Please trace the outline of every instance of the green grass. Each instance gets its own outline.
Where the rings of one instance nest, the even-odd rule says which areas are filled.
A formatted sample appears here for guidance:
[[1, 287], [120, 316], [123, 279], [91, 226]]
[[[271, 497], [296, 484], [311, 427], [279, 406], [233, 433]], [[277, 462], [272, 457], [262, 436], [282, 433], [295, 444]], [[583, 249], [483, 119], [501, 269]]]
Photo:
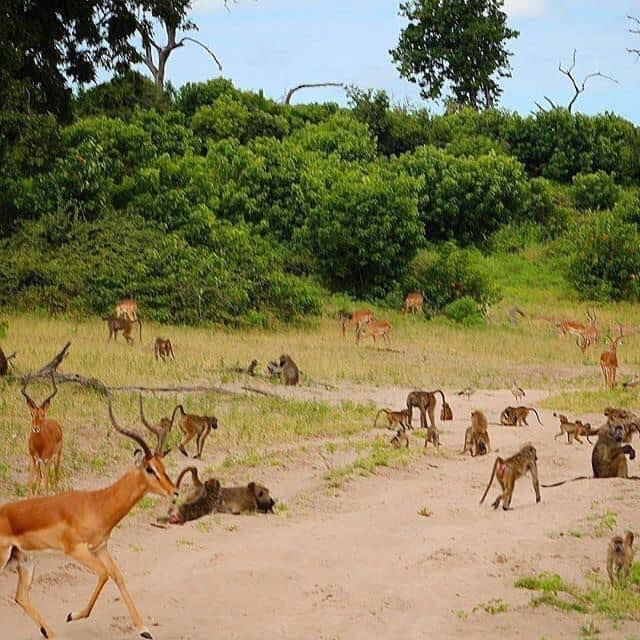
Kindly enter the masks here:
[[589, 576], [589, 584], [583, 588], [567, 583], [557, 574], [543, 573], [536, 576], [522, 578], [516, 581], [515, 587], [538, 592], [532, 599], [531, 606], [548, 606], [564, 611], [573, 611], [594, 616], [600, 616], [613, 620], [629, 620], [640, 621], [640, 563], [635, 562], [632, 566], [629, 578], [621, 586], [611, 587], [600, 575]]
[[508, 611], [509, 607], [507, 603], [503, 600], [499, 598], [493, 598], [486, 603], [480, 604], [473, 608], [473, 612], [478, 610], [482, 610], [489, 614], [493, 615], [501, 613]]

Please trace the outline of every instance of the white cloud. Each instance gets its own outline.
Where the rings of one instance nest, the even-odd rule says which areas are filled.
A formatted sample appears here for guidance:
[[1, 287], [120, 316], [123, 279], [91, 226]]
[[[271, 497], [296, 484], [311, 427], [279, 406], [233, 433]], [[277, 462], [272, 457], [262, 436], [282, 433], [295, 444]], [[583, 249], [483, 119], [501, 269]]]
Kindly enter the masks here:
[[546, 0], [505, 0], [505, 11], [512, 17], [533, 17], [542, 15], [546, 9]]
[[225, 5], [224, 0], [192, 0], [192, 6], [194, 13], [205, 14], [213, 13], [224, 9]]

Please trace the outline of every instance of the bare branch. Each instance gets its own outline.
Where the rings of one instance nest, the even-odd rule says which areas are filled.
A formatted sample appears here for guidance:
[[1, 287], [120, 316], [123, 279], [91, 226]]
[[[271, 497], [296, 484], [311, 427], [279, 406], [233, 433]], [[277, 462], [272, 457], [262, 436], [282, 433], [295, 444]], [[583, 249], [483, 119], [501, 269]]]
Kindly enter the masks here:
[[213, 51], [208, 47], [201, 42], [191, 37], [185, 36], [179, 42], [176, 46], [183, 46], [183, 41], [190, 41], [197, 44], [205, 50], [213, 58], [217, 65], [220, 71], [222, 71], [222, 66], [219, 60]]
[[345, 85], [343, 83], [333, 82], [324, 82], [322, 83], [311, 83], [301, 84], [295, 87], [288, 91], [283, 101], [283, 105], [289, 105], [292, 97], [294, 93], [302, 89], [308, 88], [325, 87], [342, 87]]

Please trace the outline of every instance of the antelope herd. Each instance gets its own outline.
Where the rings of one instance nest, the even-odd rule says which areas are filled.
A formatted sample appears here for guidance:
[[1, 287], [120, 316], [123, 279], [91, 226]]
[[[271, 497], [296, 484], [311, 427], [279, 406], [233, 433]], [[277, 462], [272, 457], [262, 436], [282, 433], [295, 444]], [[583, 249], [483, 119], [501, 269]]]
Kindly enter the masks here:
[[[212, 513], [272, 512], [275, 502], [266, 487], [254, 481], [242, 486], [224, 488], [215, 477], [201, 482], [196, 466], [184, 467], [175, 485], [165, 470], [164, 457], [171, 452], [166, 446], [176, 418], [182, 437], [177, 449], [188, 458], [187, 445], [195, 439], [194, 458], [201, 458], [209, 432], [220, 428], [216, 416], [188, 413], [182, 404], [176, 405], [171, 414], [151, 423], [146, 417], [140, 395], [140, 422], [156, 440], [153, 450], [136, 430], [122, 427], [115, 416], [110, 395], [107, 391], [108, 418], [116, 432], [136, 443], [133, 467], [104, 489], [89, 491], [74, 490], [48, 496], [51, 470], [54, 490], [58, 487], [64, 432], [59, 422], [47, 416], [58, 391], [54, 373], [51, 377], [52, 392], [38, 405], [27, 392], [31, 379], [27, 374], [20, 389], [32, 417], [28, 440], [29, 482], [34, 497], [0, 506], [0, 568], [15, 567], [19, 576], [15, 600], [38, 627], [44, 638], [53, 637], [53, 631], [29, 598], [35, 567], [31, 552], [46, 550], [62, 551], [97, 576], [95, 589], [84, 607], [67, 615], [67, 622], [88, 618], [109, 577], [115, 582], [135, 628], [143, 639], [152, 637], [134, 603], [121, 572], [107, 549], [112, 530], [148, 492], [174, 499], [167, 516], [159, 517], [155, 526], [180, 525]], [[568, 445], [584, 443], [581, 437], [598, 436], [592, 454], [593, 477], [629, 477], [627, 458], [633, 461], [636, 452], [630, 444], [634, 433], [640, 434], [640, 418], [628, 411], [609, 407], [604, 411], [608, 422], [596, 430], [588, 423], [559, 414], [560, 430], [553, 439], [566, 435]], [[374, 428], [381, 413], [386, 414], [389, 429], [396, 431], [390, 442], [395, 448], [409, 447], [409, 432], [413, 430], [413, 409], [417, 407], [425, 437], [424, 446], [440, 447], [440, 434], [436, 421], [436, 406], [440, 399], [440, 421], [453, 421], [453, 412], [442, 389], [428, 391], [417, 389], [407, 395], [406, 406], [396, 410], [382, 408], [375, 417]], [[496, 478], [502, 489], [491, 506], [509, 511], [516, 481], [529, 472], [536, 498], [540, 502], [540, 487], [556, 487], [572, 480], [545, 485], [539, 483], [536, 448], [527, 442], [511, 457], [496, 456], [481, 504]], [[364, 309], [338, 315], [343, 337], [352, 326], [357, 345], [365, 336], [391, 344], [391, 322], [375, 319], [372, 310]], [[628, 574], [633, 556], [633, 533], [613, 537], [607, 550], [607, 568], [612, 584]], [[463, 454], [469, 452], [473, 458], [489, 455], [491, 449], [486, 413], [476, 410], [470, 413], [471, 425], [465, 430]], [[114, 314], [106, 317], [110, 339], [121, 330], [128, 344], [133, 344], [132, 325], [138, 323], [142, 342], [142, 325], [135, 300], [128, 298], [117, 303]], [[564, 320], [556, 324], [563, 336], [576, 336], [576, 343], [583, 353], [599, 341], [596, 312], [587, 312], [587, 323]], [[599, 357], [606, 390], [616, 387], [617, 349], [625, 334], [621, 324], [617, 338], [605, 337], [610, 347]], [[299, 368], [289, 356], [285, 355], [269, 363], [268, 371], [288, 385], [299, 384]], [[525, 429], [530, 411], [543, 424], [534, 406], [507, 406], [499, 417], [499, 424]], [[404, 300], [401, 313], [414, 315], [424, 308], [424, 294], [412, 291]], [[154, 345], [155, 359], [176, 359], [168, 338], [157, 338]], [[181, 479], [191, 473], [193, 487], [187, 499], [176, 507]], [[525, 392], [514, 379], [511, 391], [518, 404], [525, 397]], [[236, 372], [256, 376], [257, 359], [247, 367]], [[457, 393], [469, 401], [475, 389], [467, 387]], [[45, 496], [38, 497], [43, 481]], [[527, 316], [517, 307], [518, 315]]]

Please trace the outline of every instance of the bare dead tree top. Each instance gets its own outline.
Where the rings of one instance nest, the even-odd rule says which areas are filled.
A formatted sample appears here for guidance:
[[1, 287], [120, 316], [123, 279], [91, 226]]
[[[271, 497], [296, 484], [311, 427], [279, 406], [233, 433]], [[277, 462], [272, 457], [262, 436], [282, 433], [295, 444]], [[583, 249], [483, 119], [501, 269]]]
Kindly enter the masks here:
[[[627, 51], [636, 55], [640, 58], [640, 48], [627, 48]], [[640, 27], [640, 18], [628, 15], [626, 17]], [[640, 35], [640, 28], [629, 28], [629, 33], [636, 35]]]
[[293, 94], [302, 89], [310, 88], [325, 87], [343, 87], [345, 83], [337, 82], [323, 82], [321, 83], [306, 83], [298, 85], [294, 87], [287, 92], [283, 101], [283, 105], [289, 105]]
[[[570, 80], [574, 90], [574, 94], [566, 108], [571, 113], [574, 105], [579, 96], [584, 92], [588, 81], [596, 77], [604, 78], [613, 82], [619, 84], [617, 80], [599, 71], [587, 74], [580, 82], [576, 80], [574, 73], [576, 62], [576, 56], [577, 50], [573, 49], [571, 63], [567, 68], [563, 68], [562, 62], [560, 61], [557, 69]], [[552, 110], [560, 107], [547, 96], [543, 96], [550, 106]], [[534, 103], [539, 110], [544, 112], [548, 111], [539, 103], [534, 100]]]

